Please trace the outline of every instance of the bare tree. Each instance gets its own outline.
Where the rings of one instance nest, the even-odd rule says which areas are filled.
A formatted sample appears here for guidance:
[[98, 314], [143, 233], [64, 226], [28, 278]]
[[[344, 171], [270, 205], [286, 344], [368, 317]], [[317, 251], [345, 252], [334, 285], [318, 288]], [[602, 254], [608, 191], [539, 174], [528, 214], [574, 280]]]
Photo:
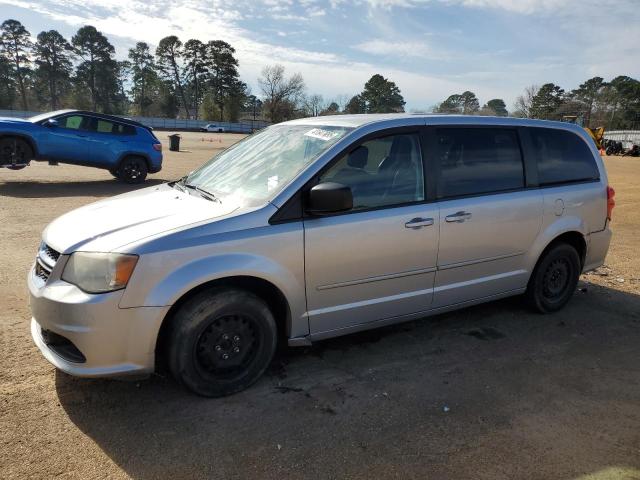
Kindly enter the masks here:
[[514, 115], [517, 117], [527, 118], [531, 118], [532, 113], [531, 109], [535, 98], [538, 93], [540, 87], [536, 85], [532, 85], [525, 88], [525, 92], [521, 95], [517, 97], [514, 106]]
[[308, 115], [313, 116], [319, 116], [324, 108], [325, 103], [322, 95], [316, 94], [304, 98], [304, 107]]
[[305, 87], [304, 81], [301, 74], [297, 73], [287, 79], [285, 75], [285, 68], [281, 65], [277, 64], [272, 66], [266, 66], [262, 71], [262, 75], [258, 80], [260, 87], [265, 98], [264, 105], [269, 119], [273, 122], [279, 122], [294, 115], [296, 108], [304, 93]]

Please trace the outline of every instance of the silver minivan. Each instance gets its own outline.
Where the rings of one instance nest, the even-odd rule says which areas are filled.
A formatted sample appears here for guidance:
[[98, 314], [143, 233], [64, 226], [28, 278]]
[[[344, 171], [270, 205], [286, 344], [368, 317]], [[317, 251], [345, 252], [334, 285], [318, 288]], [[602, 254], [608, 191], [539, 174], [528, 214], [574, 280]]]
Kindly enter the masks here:
[[318, 117], [277, 124], [247, 137], [180, 180], [103, 200], [63, 215], [48, 225], [28, 279], [33, 317], [31, 325], [33, 339], [46, 358], [58, 368], [70, 374], [88, 377], [151, 373], [161, 361], [184, 386], [203, 396], [221, 396], [242, 390], [257, 380], [270, 362], [279, 340], [298, 347], [331, 337], [422, 317], [518, 294], [540, 313], [555, 312], [569, 302], [581, 273], [602, 265], [610, 243], [609, 223], [614, 202], [604, 165], [592, 140], [581, 128], [570, 124], [507, 118], [391, 114]]

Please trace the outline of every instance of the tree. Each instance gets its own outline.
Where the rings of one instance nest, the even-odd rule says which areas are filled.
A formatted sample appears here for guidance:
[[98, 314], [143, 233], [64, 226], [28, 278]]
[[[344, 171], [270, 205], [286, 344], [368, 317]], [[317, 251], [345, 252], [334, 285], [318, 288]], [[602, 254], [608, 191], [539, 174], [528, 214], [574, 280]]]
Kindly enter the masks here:
[[457, 94], [451, 95], [436, 108], [436, 113], [455, 114], [461, 114], [463, 110], [462, 101], [461, 95]]
[[355, 95], [347, 102], [344, 108], [344, 113], [355, 114], [362, 114], [366, 112], [366, 105], [364, 101], [360, 95]]
[[184, 46], [185, 76], [187, 80], [192, 99], [192, 106], [196, 120], [198, 117], [198, 112], [202, 94], [202, 85], [203, 77], [206, 72], [206, 56], [207, 54], [205, 44], [198, 40], [194, 39], [189, 39]]
[[229, 102], [232, 95], [236, 97], [243, 92], [237, 69], [238, 61], [235, 57], [235, 49], [225, 42], [220, 40], [215, 40], [207, 43], [205, 52], [206, 56], [205, 63], [207, 71], [206, 76], [209, 89], [219, 110], [219, 119], [223, 120], [224, 117], [225, 105]]
[[324, 108], [324, 100], [322, 96], [323, 95], [315, 94], [305, 98], [304, 103], [305, 110], [307, 115], [312, 116], [319, 116]]
[[404, 112], [404, 108], [405, 102], [396, 84], [379, 74], [374, 74], [365, 84], [364, 89], [360, 96], [366, 106], [366, 113], [385, 113]]
[[301, 99], [305, 89], [305, 85], [301, 74], [297, 73], [288, 78], [285, 75], [285, 68], [281, 65], [277, 64], [272, 66], [266, 66], [262, 71], [262, 75], [258, 80], [260, 87], [265, 98], [264, 105], [268, 118], [274, 123], [282, 121], [293, 116], [295, 112], [297, 104]]
[[10, 19], [3, 22], [0, 26], [0, 44], [2, 48], [2, 54], [13, 63], [13, 71], [18, 84], [22, 101], [22, 106], [24, 110], [29, 110], [27, 97], [26, 80], [30, 72], [29, 66], [30, 62], [29, 56], [32, 50], [32, 43], [30, 39], [30, 34], [20, 22], [16, 20]]
[[112, 103], [118, 95], [119, 85], [119, 68], [114, 56], [115, 50], [106, 37], [93, 26], [83, 26], [72, 38], [72, 44], [75, 48], [76, 54], [84, 60], [76, 67], [76, 81], [89, 89], [93, 110], [97, 112], [99, 104], [102, 111], [108, 112], [112, 110]]
[[585, 105], [586, 110], [584, 116], [584, 126], [590, 126], [591, 117], [595, 103], [602, 90], [606, 85], [602, 77], [593, 77], [583, 83], [576, 89], [571, 92], [571, 96]]
[[6, 58], [0, 55], [0, 108], [9, 109], [13, 106], [15, 99], [15, 82], [14, 80], [15, 76], [12, 63]]
[[144, 42], [138, 42], [135, 47], [129, 50], [128, 57], [130, 61], [130, 68], [132, 76], [131, 80], [132, 84], [130, 92], [138, 114], [144, 116], [147, 114], [147, 109], [153, 104], [152, 91], [159, 81], [155, 67], [154, 58], [150, 51], [149, 45]]
[[610, 123], [610, 127], [615, 128], [636, 128], [640, 118], [640, 81], [627, 76], [617, 76], [610, 83], [613, 91], [610, 93], [613, 101], [612, 113]]
[[48, 97], [46, 101], [52, 110], [56, 110], [60, 108], [61, 104], [61, 96], [70, 89], [70, 78], [73, 70], [72, 61], [72, 48], [68, 41], [56, 30], [39, 32], [34, 49], [36, 69], [36, 76], [39, 82], [45, 86], [48, 93]]
[[173, 82], [175, 90], [179, 93], [187, 118], [191, 117], [186, 98], [181, 75], [180, 62], [183, 54], [182, 49], [182, 42], [175, 36], [168, 36], [161, 39], [156, 50], [157, 64], [158, 68], [165, 80]]
[[486, 103], [485, 107], [491, 110], [494, 115], [504, 117], [508, 116], [508, 112], [504, 100], [500, 99], [492, 99]]
[[337, 102], [332, 102], [319, 114], [322, 115], [335, 115], [339, 113], [339, 106]]
[[461, 99], [462, 113], [465, 115], [471, 115], [479, 111], [480, 106], [479, 105], [479, 101], [474, 93], [470, 91], [465, 91], [460, 95]]
[[557, 119], [557, 112], [563, 101], [564, 90], [560, 87], [552, 83], [548, 83], [543, 85], [542, 85], [532, 100], [531, 104], [530, 113], [530, 118], [547, 119]]
[[534, 99], [538, 92], [540, 87], [536, 85], [532, 85], [525, 88], [525, 91], [522, 95], [518, 96], [514, 105], [514, 112], [515, 116], [523, 118], [532, 118], [532, 114], [531, 110]]

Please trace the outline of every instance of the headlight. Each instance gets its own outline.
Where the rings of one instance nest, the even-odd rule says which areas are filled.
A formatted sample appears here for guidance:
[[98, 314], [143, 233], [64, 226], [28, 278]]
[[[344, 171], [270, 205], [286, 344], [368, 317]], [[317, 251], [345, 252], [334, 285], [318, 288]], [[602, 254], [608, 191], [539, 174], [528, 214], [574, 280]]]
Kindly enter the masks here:
[[103, 293], [125, 288], [132, 274], [138, 259], [137, 255], [109, 253], [74, 252], [65, 266], [62, 276], [62, 280], [75, 285], [88, 293]]

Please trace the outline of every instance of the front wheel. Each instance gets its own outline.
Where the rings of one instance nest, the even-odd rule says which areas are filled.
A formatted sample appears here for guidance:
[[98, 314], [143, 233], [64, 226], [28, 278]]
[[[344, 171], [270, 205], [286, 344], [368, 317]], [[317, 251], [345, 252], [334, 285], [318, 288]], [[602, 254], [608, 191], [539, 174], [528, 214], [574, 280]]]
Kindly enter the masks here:
[[247, 291], [222, 288], [200, 293], [180, 307], [172, 319], [168, 349], [168, 363], [173, 376], [194, 393], [209, 397], [220, 397], [246, 389], [260, 377], [268, 366], [276, 349], [277, 339], [277, 330], [274, 318], [266, 303], [259, 297]]
[[115, 176], [126, 183], [131, 184], [137, 184], [145, 181], [148, 171], [147, 162], [141, 157], [128, 157], [123, 159], [118, 168]]
[[541, 313], [551, 313], [559, 310], [567, 304], [576, 289], [581, 269], [581, 263], [578, 253], [574, 247], [565, 243], [559, 243], [549, 249], [539, 261], [533, 272], [525, 295], [530, 306]]

